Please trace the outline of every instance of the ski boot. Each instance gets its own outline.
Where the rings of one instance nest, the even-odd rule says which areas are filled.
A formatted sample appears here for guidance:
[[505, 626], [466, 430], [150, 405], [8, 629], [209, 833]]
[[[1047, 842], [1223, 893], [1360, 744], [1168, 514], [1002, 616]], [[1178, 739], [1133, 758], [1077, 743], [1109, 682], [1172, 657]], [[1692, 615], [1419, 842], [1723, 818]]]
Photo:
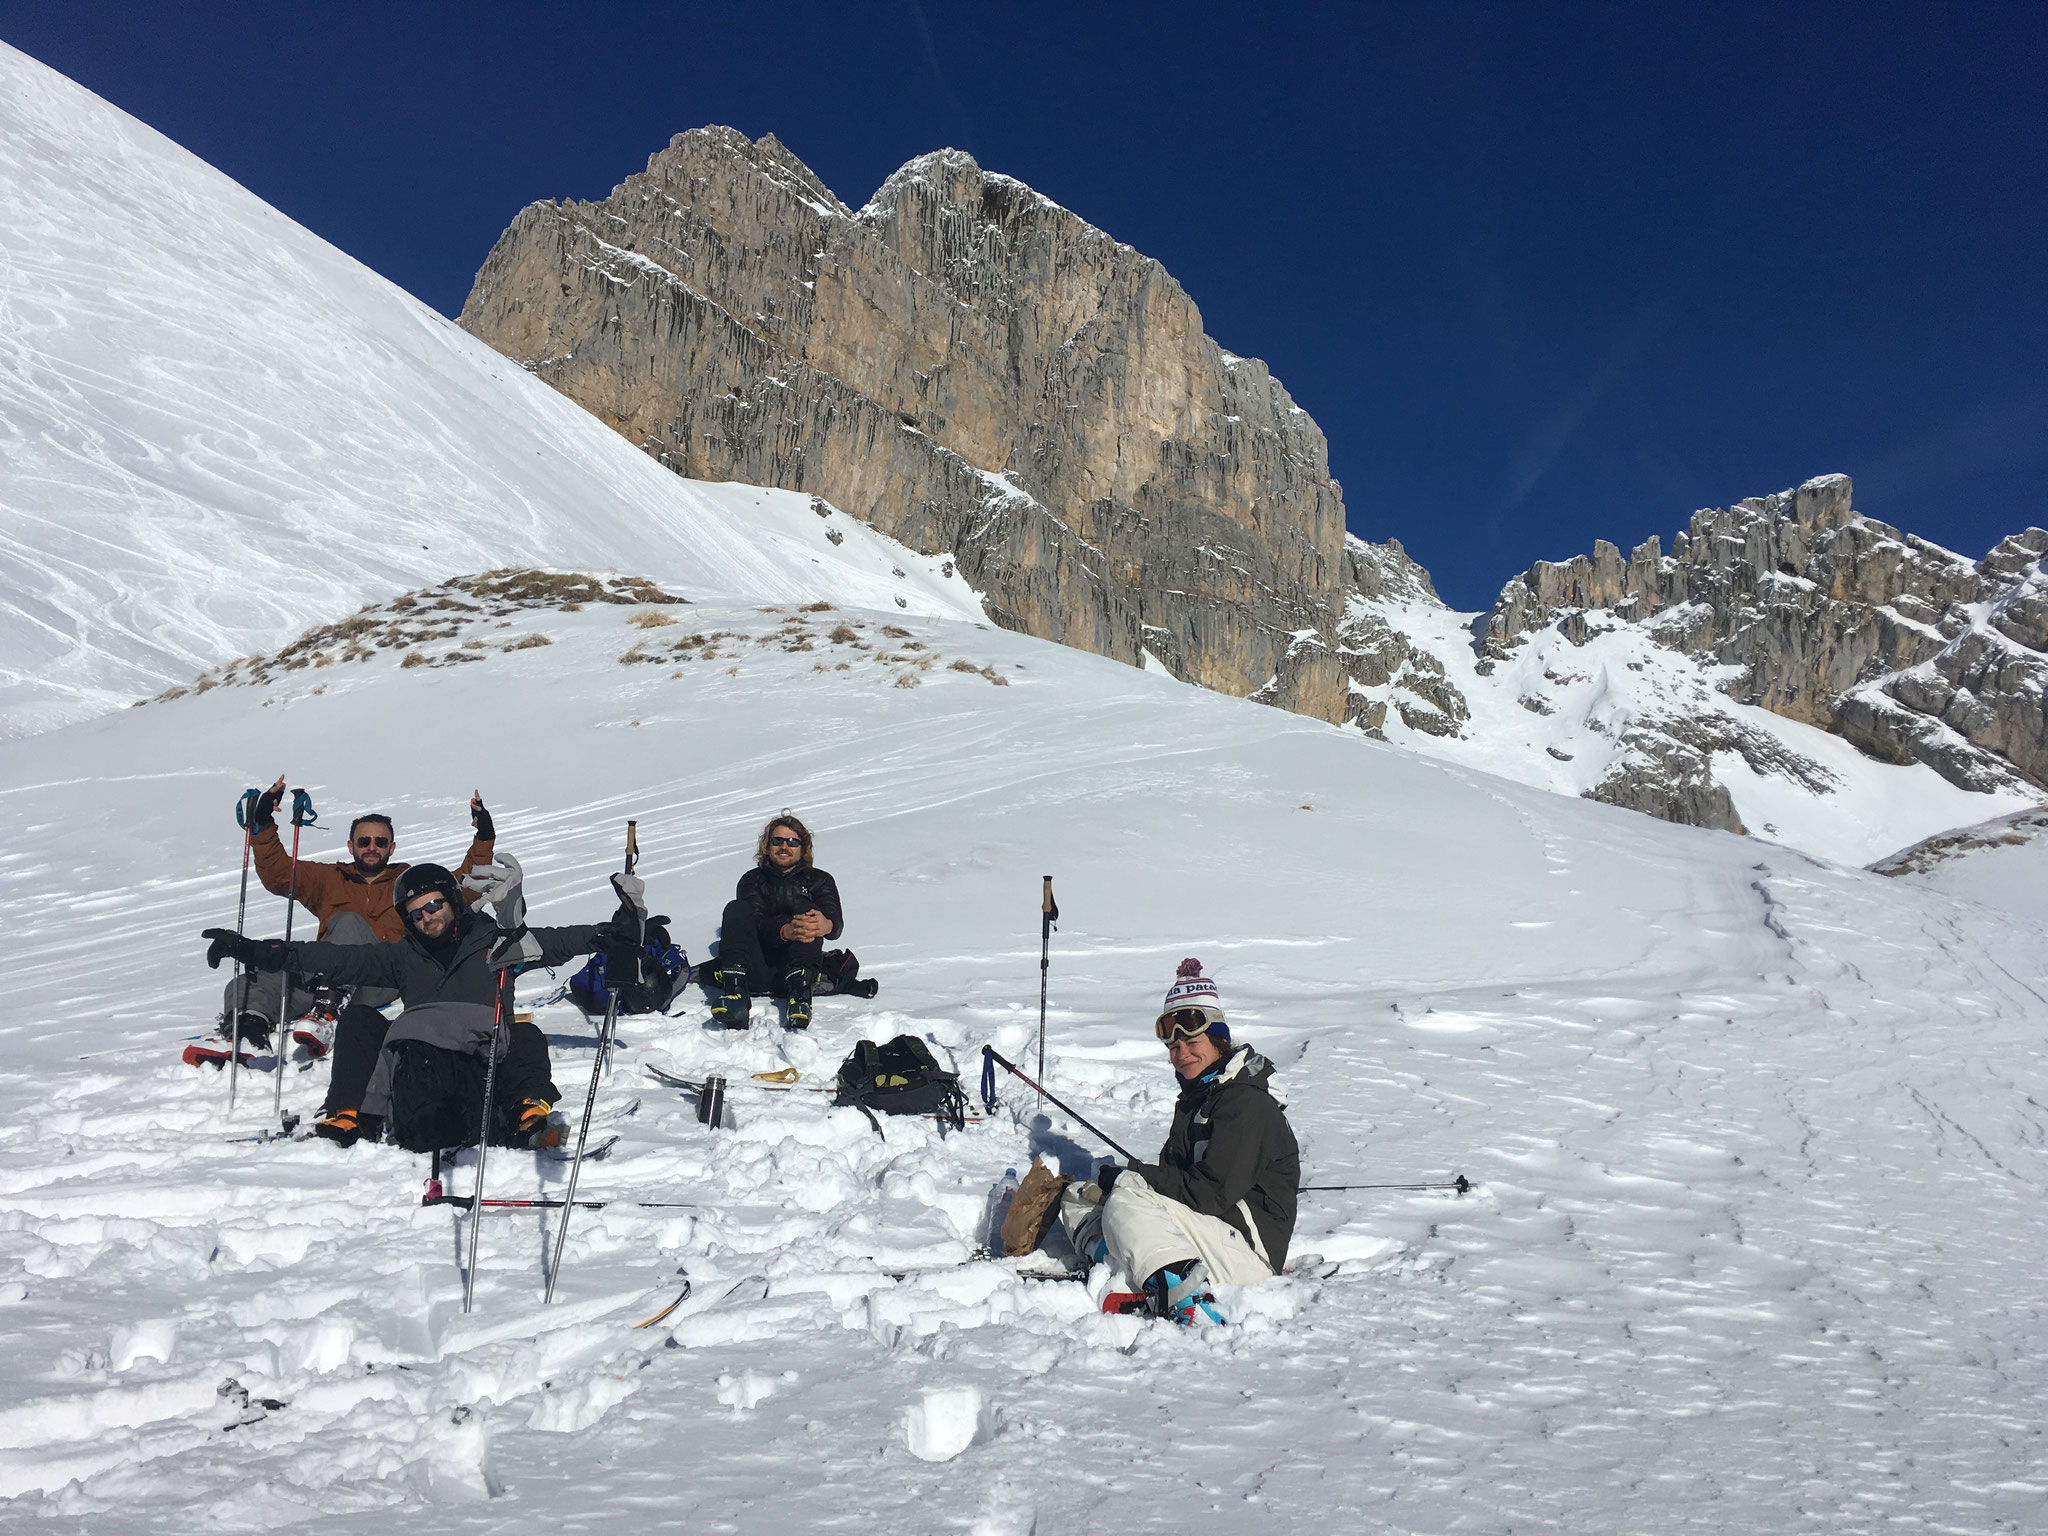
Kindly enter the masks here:
[[788, 971], [784, 981], [784, 990], [786, 1001], [786, 1028], [793, 1030], [807, 1029], [811, 1021], [813, 989], [813, 975], [807, 968], [799, 967]]
[[713, 981], [718, 990], [711, 1004], [711, 1014], [714, 1021], [729, 1029], [747, 1029], [750, 1018], [750, 1000], [744, 973], [730, 973], [719, 971], [713, 973]]
[[1222, 1326], [1226, 1320], [1217, 1308], [1207, 1280], [1206, 1267], [1198, 1260], [1189, 1260], [1157, 1270], [1145, 1283], [1144, 1289], [1151, 1316], [1169, 1319], [1183, 1326], [1194, 1326], [1204, 1321]]
[[238, 1014], [238, 1026], [232, 1030], [224, 1017], [218, 1025], [216, 1033], [225, 1040], [232, 1035], [239, 1043], [247, 1045], [259, 1051], [269, 1049], [272, 1032], [272, 1020], [250, 1010]]
[[522, 1103], [516, 1136], [519, 1144], [533, 1150], [544, 1150], [560, 1146], [564, 1140], [566, 1128], [564, 1123], [553, 1115], [553, 1106], [542, 1100], [528, 1099]]
[[358, 1109], [349, 1108], [339, 1110], [317, 1122], [314, 1127], [314, 1135], [322, 1139], [328, 1140], [345, 1149], [353, 1145], [361, 1138], [363, 1131], [358, 1118]]
[[308, 1060], [316, 1061], [324, 1058], [332, 1048], [339, 1013], [349, 1002], [349, 990], [321, 982], [312, 987], [312, 1008], [293, 1026], [292, 1041], [304, 1049]]

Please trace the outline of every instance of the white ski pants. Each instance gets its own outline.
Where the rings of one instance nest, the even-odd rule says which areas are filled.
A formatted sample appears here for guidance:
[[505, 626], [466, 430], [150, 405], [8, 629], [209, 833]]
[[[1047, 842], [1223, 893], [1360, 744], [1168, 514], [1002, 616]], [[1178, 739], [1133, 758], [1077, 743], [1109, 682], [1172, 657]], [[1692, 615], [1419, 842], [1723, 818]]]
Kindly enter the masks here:
[[1212, 1283], [1250, 1285], [1271, 1277], [1273, 1271], [1231, 1224], [1158, 1194], [1136, 1174], [1126, 1173], [1099, 1204], [1079, 1193], [1092, 1185], [1072, 1185], [1061, 1195], [1061, 1219], [1076, 1250], [1091, 1261], [1106, 1260], [1139, 1286], [1160, 1268], [1200, 1258]]

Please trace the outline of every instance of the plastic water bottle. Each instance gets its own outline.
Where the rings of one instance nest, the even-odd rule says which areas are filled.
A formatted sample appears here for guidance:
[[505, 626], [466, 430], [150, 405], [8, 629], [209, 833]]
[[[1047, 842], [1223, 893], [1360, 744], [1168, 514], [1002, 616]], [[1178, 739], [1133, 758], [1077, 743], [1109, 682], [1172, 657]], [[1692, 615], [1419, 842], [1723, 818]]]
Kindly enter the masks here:
[[985, 1242], [989, 1255], [1000, 1258], [1003, 1254], [1002, 1225], [1019, 1186], [1016, 1168], [1009, 1167], [1002, 1180], [991, 1192]]

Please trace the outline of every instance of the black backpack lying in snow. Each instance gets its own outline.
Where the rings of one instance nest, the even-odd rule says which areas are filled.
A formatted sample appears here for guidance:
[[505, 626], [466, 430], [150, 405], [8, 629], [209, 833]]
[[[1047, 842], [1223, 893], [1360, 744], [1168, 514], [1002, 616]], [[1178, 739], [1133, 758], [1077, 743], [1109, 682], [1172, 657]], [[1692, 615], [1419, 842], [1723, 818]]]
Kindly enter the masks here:
[[873, 1111], [896, 1115], [933, 1115], [956, 1129], [964, 1128], [967, 1103], [956, 1074], [942, 1069], [922, 1040], [901, 1034], [881, 1046], [861, 1039], [839, 1070], [834, 1105], [860, 1108], [880, 1132]]

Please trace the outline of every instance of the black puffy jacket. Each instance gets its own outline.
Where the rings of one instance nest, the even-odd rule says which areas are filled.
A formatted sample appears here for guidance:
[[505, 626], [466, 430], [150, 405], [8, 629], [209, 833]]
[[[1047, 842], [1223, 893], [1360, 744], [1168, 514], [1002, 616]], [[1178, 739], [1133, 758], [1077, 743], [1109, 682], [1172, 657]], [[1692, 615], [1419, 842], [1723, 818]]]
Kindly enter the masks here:
[[736, 898], [763, 918], [784, 920], [798, 913], [814, 909], [824, 915], [832, 925], [824, 939], [838, 939], [844, 928], [839, 894], [833, 876], [819, 868], [798, 866], [785, 872], [766, 865], [748, 870], [737, 883]]
[[[289, 969], [296, 975], [318, 975], [338, 983], [396, 988], [408, 1009], [435, 1002], [463, 1002], [495, 1007], [499, 974], [487, 965], [490, 948], [505, 933], [490, 917], [459, 907], [456, 933], [440, 943], [430, 943], [411, 931], [399, 942], [358, 945], [298, 942], [283, 946]], [[595, 925], [529, 928], [543, 949], [538, 964], [550, 967], [598, 948]]]
[[1182, 1084], [1169, 1134], [1157, 1164], [1138, 1164], [1134, 1167], [1158, 1193], [1232, 1225], [1257, 1249], [1262, 1243], [1267, 1261], [1276, 1273], [1284, 1267], [1296, 1219], [1300, 1173], [1298, 1147], [1283, 1110], [1284, 1093], [1273, 1080], [1273, 1064], [1246, 1045], [1239, 1045], [1208, 1075]]

